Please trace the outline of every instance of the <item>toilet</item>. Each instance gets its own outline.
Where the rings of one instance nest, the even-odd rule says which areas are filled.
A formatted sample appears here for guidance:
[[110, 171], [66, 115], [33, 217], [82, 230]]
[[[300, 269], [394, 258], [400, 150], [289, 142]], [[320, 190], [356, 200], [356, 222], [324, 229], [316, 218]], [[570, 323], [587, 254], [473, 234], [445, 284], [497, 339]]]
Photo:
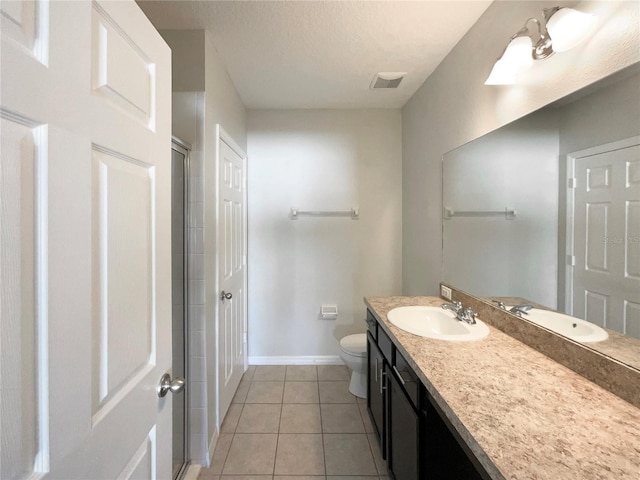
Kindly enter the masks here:
[[367, 364], [366, 360], [367, 354], [367, 342], [366, 333], [356, 334], [346, 336], [340, 340], [340, 356], [343, 361], [352, 372], [349, 391], [356, 396], [362, 398], [367, 398]]

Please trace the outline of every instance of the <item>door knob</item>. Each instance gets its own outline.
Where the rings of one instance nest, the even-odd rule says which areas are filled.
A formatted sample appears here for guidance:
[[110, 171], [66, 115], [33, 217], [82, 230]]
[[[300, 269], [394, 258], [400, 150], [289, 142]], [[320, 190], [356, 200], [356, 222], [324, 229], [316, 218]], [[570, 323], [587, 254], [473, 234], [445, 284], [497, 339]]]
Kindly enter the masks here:
[[158, 397], [164, 397], [170, 391], [175, 394], [179, 393], [183, 391], [185, 387], [185, 379], [183, 378], [177, 377], [172, 381], [170, 374], [166, 373], [161, 377], [160, 383], [158, 387]]
[[222, 300], [223, 302], [226, 298], [228, 300], [232, 298], [232, 293], [225, 292], [224, 290], [223, 290], [220, 295], [221, 302]]

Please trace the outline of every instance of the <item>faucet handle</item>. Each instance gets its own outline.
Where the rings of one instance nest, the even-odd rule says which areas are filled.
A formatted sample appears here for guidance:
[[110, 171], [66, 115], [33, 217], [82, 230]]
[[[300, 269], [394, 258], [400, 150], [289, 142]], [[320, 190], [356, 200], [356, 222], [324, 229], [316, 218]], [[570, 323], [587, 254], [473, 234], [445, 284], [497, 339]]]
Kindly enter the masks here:
[[473, 326], [476, 322], [475, 318], [477, 314], [471, 307], [467, 307], [463, 312], [458, 312], [457, 316], [458, 320], [464, 321], [465, 322]]
[[494, 303], [500, 308], [504, 310], [506, 310], [506, 306], [502, 301], [496, 300], [492, 300], [492, 303]]
[[529, 310], [530, 310], [534, 307], [533, 306], [528, 304], [521, 304], [514, 306], [508, 311], [515, 314], [519, 316], [522, 316], [522, 314], [528, 314]]

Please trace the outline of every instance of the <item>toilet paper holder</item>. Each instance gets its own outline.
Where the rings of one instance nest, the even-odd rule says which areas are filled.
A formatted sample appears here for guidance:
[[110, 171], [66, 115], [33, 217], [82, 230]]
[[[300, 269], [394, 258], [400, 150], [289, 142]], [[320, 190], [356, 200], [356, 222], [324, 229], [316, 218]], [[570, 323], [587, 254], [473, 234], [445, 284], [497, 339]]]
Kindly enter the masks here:
[[337, 305], [333, 304], [323, 304], [321, 307], [321, 318], [324, 319], [336, 319], [338, 315], [338, 312]]

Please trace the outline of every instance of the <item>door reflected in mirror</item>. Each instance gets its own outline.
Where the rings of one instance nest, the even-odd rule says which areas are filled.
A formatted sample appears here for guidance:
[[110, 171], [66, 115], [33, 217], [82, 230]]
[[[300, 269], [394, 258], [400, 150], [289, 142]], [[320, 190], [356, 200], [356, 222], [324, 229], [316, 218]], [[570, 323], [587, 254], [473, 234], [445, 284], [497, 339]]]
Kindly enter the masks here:
[[[443, 252], [442, 281], [473, 295], [503, 302], [506, 307], [530, 303], [535, 309], [521, 314], [524, 319], [578, 342], [640, 370], [640, 67], [635, 65], [450, 152], [443, 156]], [[576, 317], [576, 322], [563, 315], [554, 317], [549, 310]]]

